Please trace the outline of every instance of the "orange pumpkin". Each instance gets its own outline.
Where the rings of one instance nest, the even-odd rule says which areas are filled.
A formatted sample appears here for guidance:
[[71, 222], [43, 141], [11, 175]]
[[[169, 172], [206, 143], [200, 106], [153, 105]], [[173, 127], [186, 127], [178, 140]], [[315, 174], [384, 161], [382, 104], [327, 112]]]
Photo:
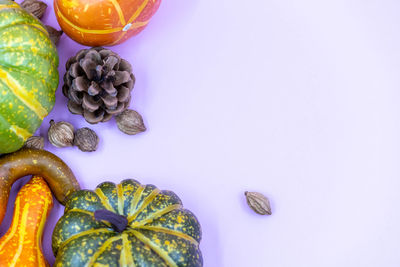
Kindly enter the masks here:
[[45, 224], [53, 205], [53, 200], [51, 192], [45, 181], [39, 177], [33, 177], [26, 185], [22, 187], [16, 198], [14, 214], [11, 226], [8, 231], [0, 240], [0, 266], [8, 267], [9, 266], [35, 266], [40, 267], [45, 266], [49, 266], [42, 252], [42, 235]]
[[74, 40], [84, 45], [91, 46], [107, 46], [119, 44], [142, 31], [159, 7], [161, 0], [98, 0], [94, 1], [82, 0], [54, 0], [54, 7], [58, 22], [65, 33]]

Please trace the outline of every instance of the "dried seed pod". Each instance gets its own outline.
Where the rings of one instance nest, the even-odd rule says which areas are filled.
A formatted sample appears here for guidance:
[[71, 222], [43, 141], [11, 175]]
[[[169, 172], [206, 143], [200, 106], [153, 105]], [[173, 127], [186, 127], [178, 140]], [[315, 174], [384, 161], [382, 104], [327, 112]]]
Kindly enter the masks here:
[[86, 152], [91, 152], [97, 150], [99, 139], [97, 135], [94, 131], [89, 128], [85, 127], [85, 128], [78, 129], [75, 134], [74, 145], [78, 147], [81, 151]]
[[59, 31], [52, 27], [48, 25], [45, 25], [45, 27], [49, 34], [50, 40], [54, 43], [52, 44], [57, 45], [63, 32], [62, 30]]
[[247, 192], [246, 190], [245, 194], [247, 202], [247, 203], [252, 210], [261, 215], [270, 215], [272, 214], [271, 210], [270, 203], [267, 197], [266, 197], [260, 193], [256, 192]]
[[137, 112], [133, 110], [127, 109], [116, 117], [116, 119], [117, 125], [120, 130], [126, 134], [130, 135], [134, 135], [138, 133], [143, 132], [147, 129], [146, 128], [143, 122], [142, 116]]
[[50, 122], [50, 126], [48, 130], [48, 139], [50, 143], [57, 147], [64, 147], [71, 146], [73, 145], [74, 135], [74, 128], [70, 123], [66, 122], [59, 122], [55, 123], [53, 119]]
[[37, 0], [26, 0], [21, 3], [21, 7], [25, 9], [25, 10], [33, 15], [39, 19], [41, 19], [43, 16], [47, 8], [47, 4], [41, 1]]
[[32, 136], [28, 138], [25, 143], [24, 146], [26, 148], [43, 149], [44, 147], [44, 138], [40, 136]]

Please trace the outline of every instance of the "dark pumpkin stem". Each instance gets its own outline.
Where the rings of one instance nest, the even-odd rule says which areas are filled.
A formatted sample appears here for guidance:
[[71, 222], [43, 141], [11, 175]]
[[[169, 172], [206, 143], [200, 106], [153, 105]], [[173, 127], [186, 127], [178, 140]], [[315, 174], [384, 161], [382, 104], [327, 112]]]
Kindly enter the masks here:
[[121, 233], [121, 232], [125, 230], [128, 224], [128, 221], [126, 217], [115, 213], [108, 210], [102, 209], [104, 210], [95, 210], [94, 215], [95, 219], [99, 221], [103, 220], [109, 222], [112, 226], [114, 230]]

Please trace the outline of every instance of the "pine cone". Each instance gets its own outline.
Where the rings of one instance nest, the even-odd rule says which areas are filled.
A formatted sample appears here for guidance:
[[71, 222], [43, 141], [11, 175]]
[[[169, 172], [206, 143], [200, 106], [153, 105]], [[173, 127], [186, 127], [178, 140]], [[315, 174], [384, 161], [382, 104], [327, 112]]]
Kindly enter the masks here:
[[63, 94], [69, 99], [68, 108], [71, 113], [83, 115], [87, 122], [93, 124], [110, 120], [113, 115], [117, 115], [123, 112], [129, 105], [131, 97], [131, 92], [134, 86], [135, 80], [130, 63], [112, 51], [101, 47], [81, 50], [67, 61], [66, 66], [67, 71], [64, 77]]

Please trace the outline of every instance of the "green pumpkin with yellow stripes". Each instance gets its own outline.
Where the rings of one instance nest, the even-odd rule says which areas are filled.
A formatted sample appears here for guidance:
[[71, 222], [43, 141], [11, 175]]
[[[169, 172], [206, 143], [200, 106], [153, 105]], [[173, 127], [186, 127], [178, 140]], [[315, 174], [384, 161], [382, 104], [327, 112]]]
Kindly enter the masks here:
[[193, 267], [204, 266], [199, 246], [201, 238], [201, 226], [193, 213], [183, 208], [182, 203], [178, 196], [171, 191], [160, 190], [153, 185], [141, 185], [137, 180], [127, 179], [118, 184], [107, 182], [101, 184], [94, 190], [82, 190], [72, 193], [66, 204], [64, 214], [56, 224], [52, 238], [53, 251], [56, 258], [54, 266], [74, 266], [143, 267], [157, 266], [166, 267]]
[[28, 137], [32, 136], [54, 105], [55, 99], [55, 94], [58, 84], [58, 56], [57, 51], [50, 39], [48, 33], [40, 21], [21, 8], [17, 3], [7, 0], [0, 0], [0, 154], [12, 152], [20, 148]]

